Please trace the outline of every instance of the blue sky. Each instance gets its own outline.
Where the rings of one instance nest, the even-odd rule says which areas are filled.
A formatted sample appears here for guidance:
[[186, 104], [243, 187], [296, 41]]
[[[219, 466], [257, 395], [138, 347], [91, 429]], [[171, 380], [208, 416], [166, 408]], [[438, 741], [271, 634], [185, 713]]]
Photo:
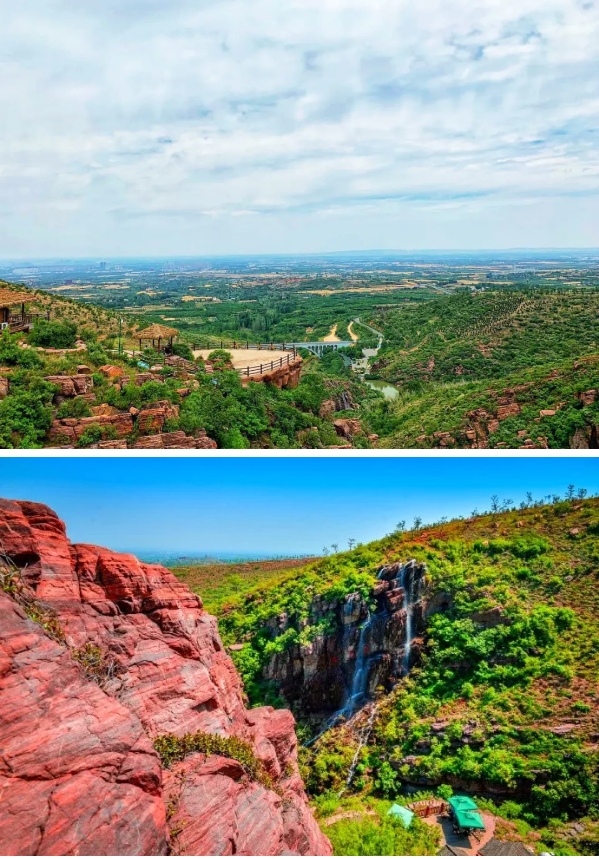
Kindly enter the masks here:
[[333, 541], [344, 547], [350, 537], [363, 542], [381, 537], [404, 518], [410, 525], [416, 515], [427, 521], [487, 508], [492, 493], [519, 502], [529, 490], [536, 498], [550, 493], [563, 494], [570, 482], [595, 494], [599, 491], [599, 469], [597, 460], [586, 458], [431, 458], [403, 457], [349, 459], [305, 457], [191, 459], [182, 457], [142, 459], [108, 458], [24, 458], [3, 460], [0, 495], [9, 498], [33, 500], [51, 505], [65, 521], [72, 541], [91, 542], [121, 550], [180, 552], [249, 552], [278, 554], [319, 552]]
[[599, 247], [599, 2], [593, 0], [263, 0], [21, 0], [4, 4], [0, 43], [0, 148], [0, 256], [106, 256], [329, 251], [374, 248]]

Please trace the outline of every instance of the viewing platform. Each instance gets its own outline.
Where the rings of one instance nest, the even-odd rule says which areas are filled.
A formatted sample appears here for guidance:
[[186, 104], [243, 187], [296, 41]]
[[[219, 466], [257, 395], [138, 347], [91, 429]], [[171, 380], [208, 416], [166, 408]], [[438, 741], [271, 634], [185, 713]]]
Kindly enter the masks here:
[[[277, 343], [272, 346], [247, 346], [243, 348], [223, 347], [231, 356], [231, 363], [233, 367], [239, 373], [243, 385], [250, 381], [269, 383], [273, 384], [280, 388], [284, 387], [295, 388], [299, 382], [302, 360], [293, 346], [286, 348], [277, 348]], [[199, 349], [193, 351], [194, 358], [199, 357], [206, 360], [214, 349]]]

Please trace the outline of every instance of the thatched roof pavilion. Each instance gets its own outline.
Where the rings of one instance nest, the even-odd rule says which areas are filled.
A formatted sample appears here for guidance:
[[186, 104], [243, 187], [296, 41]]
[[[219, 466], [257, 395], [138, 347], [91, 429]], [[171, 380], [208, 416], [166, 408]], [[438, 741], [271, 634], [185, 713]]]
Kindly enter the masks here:
[[[156, 323], [152, 323], [149, 327], [138, 332], [134, 335], [140, 342], [140, 352], [142, 348], [142, 340], [152, 340], [152, 348], [156, 348], [159, 350], [166, 347], [168, 340], [168, 345], [172, 348], [173, 338], [177, 337], [180, 332], [176, 329], [172, 328]], [[161, 341], [164, 341], [164, 345], [161, 348]]]
[[[4, 327], [15, 320], [15, 324], [25, 321], [25, 303], [36, 299], [36, 296], [31, 293], [14, 290], [6, 288], [0, 288], [0, 322]], [[11, 315], [10, 307], [21, 304], [20, 314], [15, 315]]]

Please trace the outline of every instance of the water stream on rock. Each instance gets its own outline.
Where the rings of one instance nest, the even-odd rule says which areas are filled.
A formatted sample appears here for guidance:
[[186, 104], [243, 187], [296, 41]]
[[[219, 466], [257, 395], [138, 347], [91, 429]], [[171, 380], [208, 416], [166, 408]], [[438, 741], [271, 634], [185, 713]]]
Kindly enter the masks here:
[[409, 576], [410, 567], [406, 564], [402, 570], [401, 585], [404, 592], [404, 601], [403, 606], [406, 612], [406, 616], [404, 646], [404, 651], [402, 667], [402, 676], [406, 676], [409, 672], [409, 665], [413, 633], [412, 629], [413, 625], [413, 602], [414, 578]]
[[[371, 663], [373, 658], [368, 655], [370, 632], [374, 624], [381, 622], [386, 624], [391, 612], [387, 610], [375, 613], [368, 609], [366, 618], [360, 628], [350, 691], [342, 707], [329, 718], [318, 735], [305, 744], [310, 746], [329, 730], [336, 726], [342, 718], [348, 720], [362, 708], [367, 702]], [[405, 612], [405, 628], [403, 654], [401, 660], [401, 668], [397, 665], [397, 676], [407, 677], [410, 667], [410, 660], [413, 635], [413, 607], [419, 596], [419, 589], [414, 583], [413, 564], [404, 564], [400, 573], [400, 585], [403, 591], [403, 603], [402, 607]], [[373, 725], [378, 705], [372, 702], [371, 711], [366, 724], [360, 733], [358, 746], [351, 765], [346, 785], [350, 785], [354, 775], [361, 749], [367, 741]], [[387, 569], [384, 565], [379, 572], [377, 578], [382, 579]]]

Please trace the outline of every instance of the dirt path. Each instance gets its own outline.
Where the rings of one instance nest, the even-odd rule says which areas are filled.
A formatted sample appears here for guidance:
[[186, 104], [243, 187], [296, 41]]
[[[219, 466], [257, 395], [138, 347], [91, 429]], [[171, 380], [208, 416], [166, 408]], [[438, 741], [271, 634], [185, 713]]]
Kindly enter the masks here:
[[352, 341], [356, 342], [359, 338], [357, 334], [354, 332], [353, 327], [354, 322], [353, 321], [349, 323], [348, 328], [348, 332], [350, 337]]
[[328, 335], [322, 338], [322, 342], [339, 342], [340, 340], [336, 333], [338, 325], [334, 324], [331, 329]]
[[372, 816], [376, 815], [374, 811], [370, 809], [366, 809], [359, 811], [351, 811], [339, 812], [324, 820], [325, 825], [330, 826], [341, 820], [348, 819], [360, 819], [365, 815]]

